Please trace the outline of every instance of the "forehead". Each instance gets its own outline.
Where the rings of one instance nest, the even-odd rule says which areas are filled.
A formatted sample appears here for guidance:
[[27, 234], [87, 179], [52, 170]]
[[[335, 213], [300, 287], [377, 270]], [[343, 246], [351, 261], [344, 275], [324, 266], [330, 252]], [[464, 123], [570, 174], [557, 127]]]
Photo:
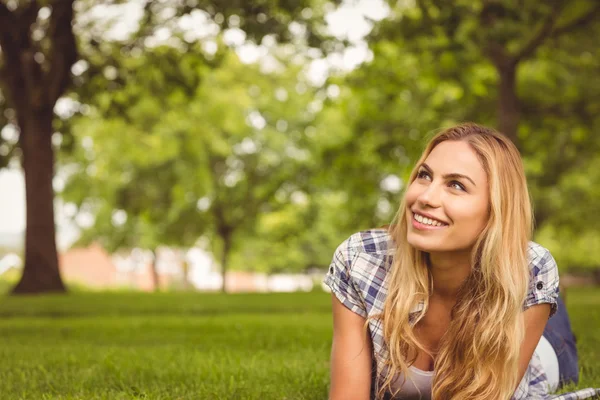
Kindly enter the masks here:
[[463, 141], [444, 141], [435, 147], [425, 160], [426, 164], [431, 167], [434, 173], [442, 175], [456, 173], [465, 175], [471, 178], [477, 184], [487, 182], [487, 177], [484, 169], [476, 153], [468, 143]]

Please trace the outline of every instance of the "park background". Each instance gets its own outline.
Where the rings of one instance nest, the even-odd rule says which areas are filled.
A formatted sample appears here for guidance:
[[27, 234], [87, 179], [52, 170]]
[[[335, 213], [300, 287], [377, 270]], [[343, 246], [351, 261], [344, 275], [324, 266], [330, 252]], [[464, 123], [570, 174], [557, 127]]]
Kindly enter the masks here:
[[456, 1], [312, 0], [280, 1], [136, 0], [126, 1], [46, 0], [0, 0], [0, 289], [7, 295], [0, 299], [0, 392], [5, 399], [230, 398], [317, 399], [327, 397], [329, 351], [331, 343], [330, 298], [320, 283], [337, 245], [352, 233], [390, 223], [411, 169], [427, 139], [440, 129], [466, 120], [496, 127], [509, 136], [521, 151], [535, 208], [535, 240], [550, 250], [558, 263], [581, 356], [581, 387], [600, 387], [600, 207], [600, 46], [600, 5], [595, 1]]

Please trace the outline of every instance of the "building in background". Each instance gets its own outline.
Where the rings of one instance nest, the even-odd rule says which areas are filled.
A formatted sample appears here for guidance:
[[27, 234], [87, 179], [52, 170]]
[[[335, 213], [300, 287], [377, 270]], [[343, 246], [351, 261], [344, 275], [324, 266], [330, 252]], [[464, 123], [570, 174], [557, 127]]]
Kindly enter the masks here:
[[[155, 290], [152, 266], [153, 255], [151, 251], [136, 248], [130, 251], [122, 251], [110, 256], [98, 243], [85, 248], [77, 248], [66, 251], [59, 256], [60, 269], [64, 281], [99, 290], [114, 289], [118, 288], [146, 291]], [[220, 272], [220, 266], [216, 263], [211, 254], [199, 248], [192, 248], [186, 251], [165, 247], [161, 247], [156, 250], [157, 258], [156, 267], [160, 290], [179, 290], [192, 289], [202, 291], [221, 291], [223, 277]], [[228, 292], [283, 292], [310, 291], [314, 288], [315, 277], [307, 274], [268, 274], [248, 271], [229, 271], [226, 275]]]
[[[87, 247], [73, 248], [59, 253], [59, 266], [63, 280], [68, 284], [72, 284], [93, 290], [117, 290], [122, 289], [146, 291], [155, 291], [152, 262], [155, 255], [150, 251], [137, 248], [110, 254], [99, 244], [95, 243]], [[156, 250], [157, 257], [156, 268], [160, 290], [180, 290], [221, 291], [223, 278], [220, 271], [220, 266], [214, 259], [210, 253], [198, 247], [185, 250], [176, 249], [163, 246]], [[314, 276], [314, 272], [307, 274], [270, 274], [248, 271], [228, 271], [226, 275], [228, 293], [249, 292], [282, 292], [311, 291], [322, 279], [322, 275]], [[22, 261], [18, 254], [22, 251], [21, 235], [12, 235], [1, 243], [9, 244], [0, 255], [0, 276], [10, 269], [22, 269]]]
[[[146, 291], [152, 291], [156, 289], [153, 273], [153, 252], [136, 248], [129, 251], [122, 251], [112, 255], [108, 254], [99, 244], [93, 244], [85, 248], [74, 248], [59, 254], [59, 265], [62, 277], [65, 282], [81, 285], [88, 288], [101, 290], [112, 289], [128, 289]], [[186, 260], [182, 252], [161, 246], [156, 252], [157, 256], [156, 266], [158, 278], [159, 289], [184, 289], [188, 286]]]
[[59, 266], [63, 280], [66, 282], [81, 285], [88, 288], [101, 290], [115, 288], [119, 286], [118, 275], [118, 271], [110, 255], [98, 244], [93, 244], [86, 248], [75, 248], [63, 253], [59, 253]]

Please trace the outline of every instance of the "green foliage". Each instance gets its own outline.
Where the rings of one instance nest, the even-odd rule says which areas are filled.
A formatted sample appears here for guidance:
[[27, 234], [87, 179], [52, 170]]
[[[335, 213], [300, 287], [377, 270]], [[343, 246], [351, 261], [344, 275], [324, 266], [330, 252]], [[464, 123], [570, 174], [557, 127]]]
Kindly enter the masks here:
[[[65, 167], [74, 170], [62, 195], [64, 200], [78, 204], [80, 211], [93, 213], [96, 223], [85, 232], [81, 242], [99, 241], [112, 250], [122, 247], [138, 246], [150, 248], [163, 244], [190, 246], [201, 236], [210, 237], [212, 249], [220, 253], [218, 243], [229, 246], [244, 242], [256, 231], [257, 220], [285, 208], [291, 195], [301, 196], [308, 187], [310, 173], [318, 164], [309, 150], [313, 139], [304, 133], [316, 116], [310, 108], [313, 94], [298, 68], [290, 65], [281, 72], [262, 73], [257, 65], [243, 65], [232, 51], [220, 54], [219, 66], [215, 67], [203, 61], [201, 52], [182, 52], [172, 48], [157, 48], [156, 54], [149, 52], [137, 59], [123, 61], [120, 81], [109, 91], [97, 91], [85, 102], [92, 107], [89, 115], [77, 118], [73, 126], [79, 134], [81, 144], [71, 157], [64, 160]], [[307, 226], [302, 223], [292, 228], [297, 233]], [[127, 216], [125, 223], [119, 223], [117, 213]], [[182, 69], [167, 61], [175, 58]], [[308, 89], [298, 93], [298, 84]], [[152, 62], [155, 58], [164, 56], [165, 60]]]
[[[182, 132], [182, 122], [168, 109], [177, 109], [186, 106], [191, 94], [184, 93], [186, 87], [174, 82], [189, 82], [196, 85], [207, 69], [201, 58], [189, 56], [181, 61], [182, 68], [178, 69], [175, 63], [178, 52], [157, 50], [165, 56], [157, 62], [152, 52], [138, 58], [124, 59], [120, 71], [122, 78], [111, 87], [112, 91], [99, 90], [87, 92], [88, 87], [82, 88], [79, 100], [85, 99], [91, 110], [88, 115], [79, 117], [72, 121], [74, 131], [78, 132], [79, 144], [72, 155], [63, 159], [67, 169], [73, 171], [63, 194], [64, 200], [74, 202], [85, 211], [96, 215], [95, 231], [84, 235], [82, 242], [98, 240], [112, 250], [125, 246], [155, 247], [161, 243], [169, 243], [169, 230], [178, 229], [180, 245], [195, 241], [193, 221], [179, 218], [177, 214], [187, 207], [189, 202], [178, 183], [184, 173], [192, 174], [197, 178], [195, 190], [204, 190], [202, 177], [197, 174], [197, 168], [186, 171], [172, 167], [178, 162], [183, 167], [204, 153], [195, 154], [184, 140], [196, 132]], [[88, 84], [94, 89], [106, 82], [97, 77]], [[116, 212], [121, 213], [120, 219], [126, 221], [119, 223]]]
[[[133, 246], [152, 247], [161, 244], [188, 246], [201, 236], [207, 236], [216, 255], [231, 247], [231, 268], [265, 271], [299, 271], [328, 264], [333, 248], [351, 233], [391, 222], [409, 173], [426, 139], [439, 129], [466, 120], [498, 127], [509, 126], [499, 113], [507, 71], [514, 67], [514, 99], [516, 132], [508, 132], [522, 152], [536, 211], [537, 240], [551, 249], [561, 268], [597, 266], [598, 217], [600, 141], [595, 133], [600, 127], [600, 85], [596, 79], [600, 58], [595, 39], [600, 33], [598, 4], [584, 0], [561, 4], [469, 1], [447, 2], [424, 0], [414, 3], [390, 2], [391, 16], [377, 24], [368, 39], [374, 58], [346, 76], [331, 77], [323, 88], [311, 88], [299, 74], [303, 66], [277, 56], [278, 73], [265, 74], [256, 66], [243, 65], [221, 41], [216, 54], [207, 54], [199, 43], [191, 43], [176, 35], [178, 46], [146, 47], [143, 40], [162, 24], [160, 15], [171, 3], [153, 3], [147, 7], [140, 31], [124, 46], [86, 40], [80, 46], [90, 68], [75, 79], [74, 99], [92, 107], [90, 112], [68, 121], [60, 121], [59, 128], [78, 133], [76, 142], [64, 137], [76, 153], [62, 157], [61, 163], [74, 171], [62, 197], [96, 216], [94, 227], [84, 233], [83, 241], [99, 240], [110, 249]], [[177, 6], [175, 16], [201, 9], [223, 29], [239, 26], [251, 41], [260, 42], [268, 33], [281, 42], [290, 41], [299, 52], [308, 45], [331, 51], [336, 43], [319, 33], [327, 8], [321, 0], [298, 2], [264, 2], [251, 8], [235, 1]], [[295, 39], [289, 29], [291, 20], [307, 26], [307, 36]], [[126, 223], [113, 223], [126, 215]], [[251, 119], [264, 128], [252, 127]]]
[[325, 33], [324, 24], [325, 13], [341, 3], [341, 0], [305, 0], [285, 1], [271, 0], [255, 1], [223, 0], [219, 1], [207, 0], [200, 0], [192, 2], [150, 2], [145, 7], [141, 25], [137, 36], [143, 38], [152, 33], [158, 27], [166, 25], [171, 18], [193, 13], [199, 11], [206, 15], [222, 29], [238, 28], [246, 32], [248, 39], [259, 43], [265, 36], [269, 36], [280, 42], [292, 42], [298, 39], [289, 28], [290, 24], [295, 23], [306, 28], [305, 39], [308, 44], [313, 47], [327, 47], [331, 45], [331, 38]]
[[328, 190], [322, 189], [307, 196], [305, 202], [287, 204], [277, 211], [263, 214], [259, 217], [255, 235], [247, 235], [239, 250], [232, 257], [231, 263], [233, 268], [247, 270], [266, 272], [306, 271], [311, 268], [322, 269], [330, 263], [333, 251], [340, 243], [357, 229], [352, 223], [353, 219], [348, 217], [346, 210], [348, 206], [347, 196], [345, 192]]

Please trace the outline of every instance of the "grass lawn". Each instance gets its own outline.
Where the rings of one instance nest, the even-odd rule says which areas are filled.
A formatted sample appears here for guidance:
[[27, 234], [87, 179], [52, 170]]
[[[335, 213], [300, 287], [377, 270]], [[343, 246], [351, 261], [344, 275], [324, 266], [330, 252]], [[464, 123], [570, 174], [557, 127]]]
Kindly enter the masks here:
[[[255, 294], [233, 295], [174, 293], [151, 294], [131, 293], [78, 293], [69, 295], [24, 298], [0, 297], [0, 399], [322, 399], [327, 397], [329, 356], [331, 340], [330, 296], [324, 293], [290, 294]], [[570, 290], [567, 304], [579, 342], [582, 379], [578, 387], [600, 387], [600, 290]]]

